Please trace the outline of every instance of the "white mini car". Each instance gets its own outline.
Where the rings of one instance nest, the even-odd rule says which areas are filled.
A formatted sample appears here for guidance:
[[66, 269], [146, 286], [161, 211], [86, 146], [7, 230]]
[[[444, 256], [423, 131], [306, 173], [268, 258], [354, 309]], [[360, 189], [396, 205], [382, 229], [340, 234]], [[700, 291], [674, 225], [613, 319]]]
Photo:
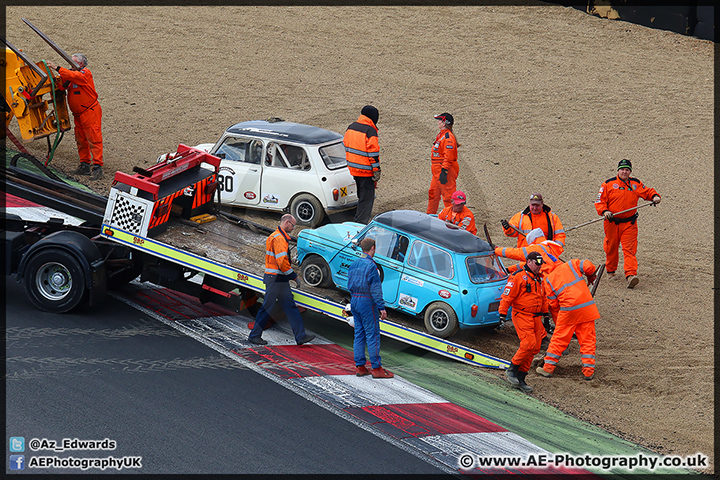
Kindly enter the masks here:
[[299, 225], [315, 227], [322, 221], [327, 213], [334, 213], [356, 208], [358, 202], [355, 182], [346, 165], [343, 136], [335, 132], [312, 126], [282, 121], [247, 121], [230, 126], [215, 144], [202, 144], [195, 147], [221, 158], [218, 183], [222, 204], [257, 209], [292, 213]]

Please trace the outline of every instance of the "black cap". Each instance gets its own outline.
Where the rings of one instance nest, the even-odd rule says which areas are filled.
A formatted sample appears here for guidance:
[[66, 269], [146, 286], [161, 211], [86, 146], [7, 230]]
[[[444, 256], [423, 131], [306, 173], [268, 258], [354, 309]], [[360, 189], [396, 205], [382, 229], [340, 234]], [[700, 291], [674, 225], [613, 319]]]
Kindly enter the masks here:
[[531, 252], [527, 255], [526, 259], [534, 262], [538, 264], [543, 264], [544, 260], [541, 254], [537, 252]]
[[434, 117], [435, 119], [440, 120], [444, 120], [446, 123], [451, 125], [454, 124], [454, 120], [453, 116], [449, 113], [441, 113], [443, 114], [435, 115]]
[[618, 166], [618, 170], [622, 168], [626, 168], [630, 169], [631, 172], [632, 170], [632, 164], [630, 160], [626, 159], [622, 159], [619, 163]]
[[366, 105], [366, 106], [362, 108], [361, 113], [363, 115], [369, 118], [369, 119], [373, 121], [373, 123], [377, 124], [379, 118], [379, 114], [378, 109], [371, 105]]

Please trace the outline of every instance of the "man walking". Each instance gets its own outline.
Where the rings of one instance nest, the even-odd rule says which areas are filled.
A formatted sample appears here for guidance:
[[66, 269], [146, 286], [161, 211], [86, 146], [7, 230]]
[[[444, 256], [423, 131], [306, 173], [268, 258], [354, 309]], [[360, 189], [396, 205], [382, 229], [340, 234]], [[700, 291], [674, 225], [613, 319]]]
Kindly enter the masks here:
[[345, 133], [343, 142], [345, 147], [347, 164], [350, 174], [354, 177], [357, 188], [358, 204], [354, 220], [358, 223], [367, 224], [371, 217], [377, 182], [380, 178], [378, 129], [376, 125], [378, 121], [379, 115], [378, 109], [371, 105], [366, 105], [362, 110], [358, 120], [350, 125]]
[[[573, 259], [569, 262], [560, 264], [544, 277], [544, 284], [550, 310], [558, 310], [555, 329], [546, 353], [543, 367], [537, 367], [536, 372], [544, 377], [551, 377], [559, 361], [575, 334], [579, 343], [582, 362], [582, 371], [585, 379], [590, 381], [594, 377], [595, 367], [596, 336], [595, 321], [601, 317], [588, 286], [596, 280], [596, 267], [588, 260]], [[587, 286], [583, 280], [583, 274], [587, 275]]]
[[[352, 263], [348, 271], [348, 288], [351, 293], [351, 311], [355, 324], [354, 343], [353, 348], [357, 376], [362, 376], [372, 373], [373, 378], [391, 378], [395, 375], [381, 367], [380, 348], [380, 340], [379, 319], [384, 320], [387, 315], [383, 298], [382, 286], [377, 266], [373, 259], [376, 247], [374, 239], [365, 237], [359, 244], [363, 252], [361, 257]], [[365, 350], [367, 348], [373, 372], [367, 370]]]
[[432, 145], [431, 154], [431, 166], [432, 178], [428, 193], [428, 201], [427, 214], [437, 214], [439, 203], [442, 197], [444, 208], [452, 205], [451, 196], [456, 190], [456, 182], [459, 172], [457, 149], [459, 145], [453, 132], [454, 118], [450, 113], [443, 113], [434, 117], [438, 122], [439, 133]]
[[506, 377], [511, 384], [525, 392], [530, 392], [534, 389], [525, 383], [525, 379], [530, 368], [534, 356], [540, 351], [542, 340], [546, 335], [541, 318], [548, 315], [548, 303], [542, 283], [541, 267], [544, 262], [542, 256], [537, 252], [530, 252], [527, 256], [524, 268], [510, 276], [501, 297], [499, 311], [501, 323], [506, 321], [508, 309], [512, 306], [512, 321], [520, 342], [519, 348], [511, 360], [511, 365], [506, 371]]
[[256, 316], [255, 323], [248, 337], [249, 342], [258, 345], [266, 345], [267, 341], [261, 338], [262, 333], [270, 317], [270, 313], [277, 302], [279, 306], [288, 318], [298, 345], [312, 341], [316, 336], [306, 334], [303, 321], [298, 308], [294, 301], [289, 281], [294, 280], [299, 284], [298, 275], [292, 270], [289, 252], [289, 235], [295, 227], [296, 220], [290, 213], [282, 216], [279, 227], [266, 239], [265, 271], [263, 280], [266, 288], [264, 300]]
[[638, 262], [636, 257], [637, 245], [638, 227], [636, 223], [638, 215], [637, 210], [628, 212], [615, 216], [615, 213], [636, 207], [639, 199], [651, 200], [655, 205], [660, 204], [661, 196], [652, 188], [647, 188], [638, 178], [630, 177], [632, 170], [631, 160], [623, 159], [619, 163], [616, 177], [608, 179], [601, 186], [595, 204], [597, 214], [605, 216], [604, 227], [605, 236], [603, 246], [606, 256], [606, 270], [608, 279], [616, 278], [616, 271], [619, 261], [618, 248], [622, 246], [624, 258], [624, 272], [628, 288], [633, 289], [639, 282], [637, 275]]
[[[517, 247], [520, 248], [527, 246], [530, 242], [526, 240], [526, 235], [532, 230], [536, 228], [540, 228], [547, 240], [555, 241], [565, 248], [565, 243], [566, 235], [562, 224], [558, 216], [552, 212], [550, 207], [544, 204], [542, 194], [535, 193], [530, 196], [528, 207], [514, 215], [509, 221], [503, 220], [501, 222], [505, 235], [509, 237], [517, 237]], [[517, 232], [518, 229], [522, 235]], [[517, 230], [511, 227], [514, 226]]]
[[73, 114], [75, 127], [74, 131], [80, 160], [80, 164], [75, 173], [79, 175], [90, 175], [94, 181], [103, 177], [103, 143], [101, 127], [102, 113], [92, 74], [87, 67], [88, 61], [85, 55], [79, 53], [72, 55], [72, 60], [81, 67], [76, 71], [61, 67], [49, 61], [46, 63], [49, 67], [57, 70], [63, 82], [69, 82], [67, 89], [68, 104]]

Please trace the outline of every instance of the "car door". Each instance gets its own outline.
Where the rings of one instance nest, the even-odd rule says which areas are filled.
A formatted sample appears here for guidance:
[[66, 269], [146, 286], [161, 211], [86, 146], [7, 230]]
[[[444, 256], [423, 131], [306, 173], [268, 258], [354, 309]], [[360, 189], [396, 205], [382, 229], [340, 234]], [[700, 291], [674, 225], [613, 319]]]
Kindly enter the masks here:
[[226, 136], [210, 153], [221, 158], [218, 179], [218, 183], [222, 203], [239, 206], [257, 206], [260, 201], [261, 192], [260, 190], [262, 170], [261, 162], [263, 151], [263, 142], [258, 139], [230, 136]]
[[300, 192], [309, 192], [323, 203], [322, 192], [319, 192], [319, 183], [316, 172], [312, 171], [307, 151], [301, 146], [277, 142], [268, 142], [263, 161], [263, 174], [261, 184], [261, 206], [267, 208], [282, 209], [288, 206], [295, 193]]
[[408, 239], [405, 235], [400, 235], [396, 232], [379, 225], [374, 225], [363, 234], [362, 238], [373, 238], [376, 243], [376, 250], [373, 259], [378, 266], [381, 274], [383, 294], [383, 298], [387, 306], [393, 306], [397, 303], [399, 283], [403, 268], [404, 251], [400, 252], [404, 247], [407, 248]]

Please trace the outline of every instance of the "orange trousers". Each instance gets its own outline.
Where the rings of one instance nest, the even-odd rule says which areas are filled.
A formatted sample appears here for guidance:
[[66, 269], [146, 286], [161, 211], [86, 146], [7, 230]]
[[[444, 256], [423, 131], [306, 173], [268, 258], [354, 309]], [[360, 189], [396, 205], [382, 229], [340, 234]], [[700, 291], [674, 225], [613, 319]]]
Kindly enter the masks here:
[[594, 374], [595, 366], [596, 336], [595, 322], [593, 321], [574, 324], [569, 324], [556, 325], [548, 347], [544, 361], [544, 370], [549, 373], [553, 373], [557, 364], [571, 341], [573, 334], [575, 334], [579, 343], [582, 362], [582, 371], [584, 376], [588, 377]]
[[432, 178], [428, 193], [428, 201], [427, 214], [437, 214], [441, 196], [445, 207], [452, 205], [452, 195], [456, 190], [456, 181], [459, 173], [459, 169], [457, 162], [453, 162], [447, 174], [447, 183], [444, 185], [440, 183], [439, 178], [442, 168], [442, 162], [433, 162], [431, 167], [432, 171]]
[[638, 263], [636, 258], [638, 230], [637, 222], [628, 222], [618, 224], [605, 220], [604, 225], [605, 236], [603, 246], [606, 256], [606, 272], [615, 272], [618, 266], [619, 260], [619, 256], [618, 247], [622, 246], [624, 261], [624, 269], [625, 277], [637, 274]]
[[79, 115], [74, 115], [75, 135], [80, 162], [102, 166], [103, 164], [103, 142], [101, 128], [102, 111], [99, 104], [95, 104], [92, 109], [88, 109]]
[[542, 340], [546, 335], [542, 322], [542, 316], [537, 316], [525, 312], [513, 310], [512, 321], [520, 341], [520, 346], [511, 360], [512, 364], [519, 365], [519, 371], [526, 372], [530, 369], [533, 358], [541, 349], [541, 344]]

